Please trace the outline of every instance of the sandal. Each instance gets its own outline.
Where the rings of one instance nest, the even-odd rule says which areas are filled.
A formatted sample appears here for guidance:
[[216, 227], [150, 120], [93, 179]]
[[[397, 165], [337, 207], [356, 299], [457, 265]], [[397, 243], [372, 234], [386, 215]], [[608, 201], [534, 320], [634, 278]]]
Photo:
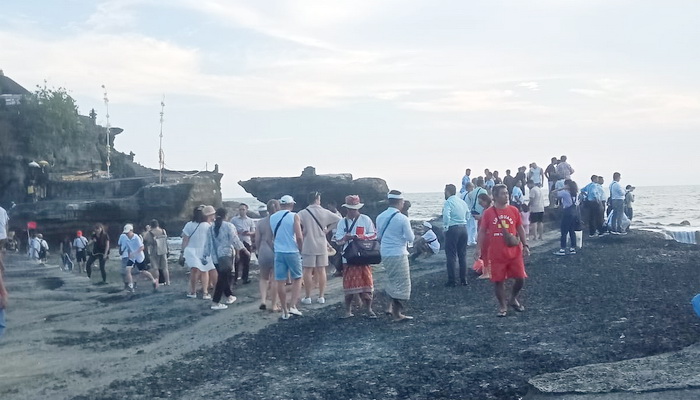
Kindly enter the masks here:
[[523, 312], [525, 311], [525, 307], [520, 304], [517, 304], [513, 303], [509, 305], [516, 311], [519, 312]]
[[368, 318], [373, 319], [377, 319], [378, 317], [376, 313], [372, 312], [371, 311], [368, 315]]
[[507, 315], [507, 311], [500, 311], [497, 313], [497, 317], [506, 317]]
[[340, 319], [346, 319], [354, 317], [355, 315], [351, 313], [352, 314], [346, 314], [340, 317]]

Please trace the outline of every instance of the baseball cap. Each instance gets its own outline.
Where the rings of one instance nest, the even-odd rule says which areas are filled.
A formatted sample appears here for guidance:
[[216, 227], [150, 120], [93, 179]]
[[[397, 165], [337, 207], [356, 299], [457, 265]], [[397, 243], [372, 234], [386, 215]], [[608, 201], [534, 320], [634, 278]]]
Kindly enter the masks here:
[[295, 201], [293, 197], [289, 195], [284, 195], [279, 199], [280, 204], [295, 204]]
[[132, 224], [127, 224], [124, 226], [123, 233], [127, 233], [134, 230], [132, 229], [134, 229]]

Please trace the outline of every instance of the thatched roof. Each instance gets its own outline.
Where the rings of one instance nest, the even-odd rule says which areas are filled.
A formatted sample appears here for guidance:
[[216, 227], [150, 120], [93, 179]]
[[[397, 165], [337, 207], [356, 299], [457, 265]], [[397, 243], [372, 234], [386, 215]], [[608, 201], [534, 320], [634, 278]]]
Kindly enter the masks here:
[[20, 85], [10, 78], [4, 75], [0, 69], [0, 94], [23, 95], [29, 95], [30, 93], [29, 91]]

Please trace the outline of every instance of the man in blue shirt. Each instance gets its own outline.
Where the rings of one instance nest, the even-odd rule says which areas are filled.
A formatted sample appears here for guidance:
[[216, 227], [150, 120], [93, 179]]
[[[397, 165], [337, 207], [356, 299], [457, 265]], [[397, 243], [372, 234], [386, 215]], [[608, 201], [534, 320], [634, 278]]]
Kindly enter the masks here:
[[448, 280], [446, 286], [451, 287], [455, 287], [455, 268], [459, 259], [459, 269], [460, 283], [467, 286], [466, 275], [467, 266], [466, 259], [467, 240], [468, 238], [466, 226], [466, 215], [470, 211], [465, 201], [456, 196], [456, 187], [451, 184], [445, 185], [444, 195], [446, 200], [443, 207], [443, 228], [445, 231], [445, 250], [447, 259], [446, 263]]
[[603, 201], [603, 194], [599, 187], [597, 175], [592, 175], [590, 183], [581, 189], [581, 191], [585, 196], [584, 207], [587, 213], [587, 222], [589, 230], [589, 238], [593, 238], [598, 236], [598, 232], [602, 230], [601, 223], [603, 219], [603, 210], [600, 203]]
[[613, 175], [613, 182], [610, 186], [610, 198], [611, 196], [613, 214], [612, 221], [611, 233], [617, 235], [626, 233], [622, 231], [621, 225], [624, 209], [625, 190], [619, 182], [621, 177], [620, 172], [615, 172]]
[[470, 174], [471, 176], [471, 169], [467, 168], [465, 171], [465, 175], [462, 179], [460, 193], [464, 193], [467, 192], [467, 186], [471, 181]]

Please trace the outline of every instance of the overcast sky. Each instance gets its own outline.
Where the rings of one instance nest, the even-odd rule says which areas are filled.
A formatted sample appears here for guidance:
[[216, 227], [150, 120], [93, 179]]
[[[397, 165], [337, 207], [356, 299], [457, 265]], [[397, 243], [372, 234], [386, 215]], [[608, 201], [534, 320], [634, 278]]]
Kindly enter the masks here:
[[160, 101], [165, 94], [164, 152], [170, 169], [212, 169], [215, 162], [221, 167], [224, 198], [246, 195], [236, 182], [256, 176], [297, 176], [306, 165], [316, 166], [318, 173], [351, 173], [356, 177], [376, 176], [386, 179], [390, 187], [410, 192], [440, 192], [446, 183], [458, 184], [466, 166], [475, 171], [513, 169], [534, 162], [546, 166], [550, 157], [566, 154], [575, 170], [574, 179], [585, 184], [593, 172], [610, 178], [615, 169], [623, 173], [623, 182], [637, 185], [700, 184], [700, 176], [692, 170], [700, 138], [700, 2], [627, 0], [429, 1], [410, 0], [354, 1], [112, 0], [4, 1], [0, 18], [0, 69], [29, 90], [46, 79], [50, 86], [65, 86], [76, 99], [83, 115], [96, 108], [99, 123], [105, 124], [102, 84], [109, 90], [111, 124], [126, 129], [116, 140], [117, 150], [136, 153], [136, 161], [157, 169]]

